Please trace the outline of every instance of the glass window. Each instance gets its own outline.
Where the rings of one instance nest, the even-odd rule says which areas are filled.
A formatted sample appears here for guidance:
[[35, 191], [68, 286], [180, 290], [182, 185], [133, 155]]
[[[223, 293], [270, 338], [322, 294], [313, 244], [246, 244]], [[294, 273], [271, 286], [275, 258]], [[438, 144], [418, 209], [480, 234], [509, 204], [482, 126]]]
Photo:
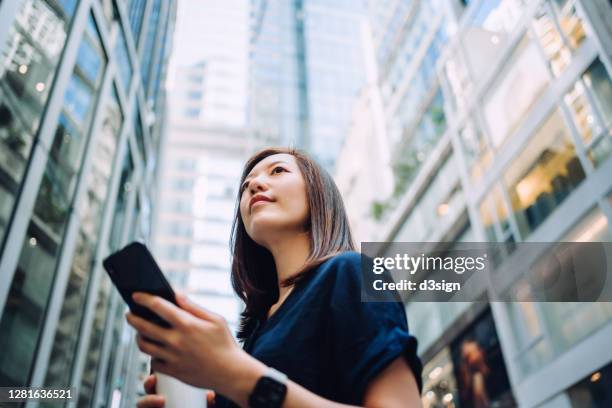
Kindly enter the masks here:
[[502, 71], [484, 98], [484, 114], [491, 136], [491, 140], [495, 148], [499, 148], [509, 134], [513, 133], [520, 125], [541, 93], [548, 83], [548, 71], [535, 45], [526, 35], [520, 42]]
[[52, 283], [58, 249], [57, 243], [50, 239], [38, 223], [30, 223], [22, 249], [0, 325], [0, 346], [3, 351], [0, 355], [0, 382], [6, 386], [22, 386], [28, 382], [37, 342], [44, 318], [44, 313]]
[[68, 218], [78, 170], [82, 159], [85, 142], [92, 115], [93, 105], [100, 83], [101, 75], [86, 79], [87, 73], [96, 65], [101, 72], [107, 62], [101, 51], [101, 43], [91, 16], [79, 49], [91, 48], [79, 56], [63, 101], [63, 108], [47, 164], [34, 206], [34, 210], [7, 300], [7, 307], [0, 323], [0, 330], [8, 335], [2, 337], [8, 344], [1, 344], [10, 358], [0, 363], [0, 380], [6, 375], [6, 384], [26, 384], [44, 319], [55, 273], [56, 263]]
[[551, 3], [556, 12], [559, 24], [567, 41], [572, 49], [577, 49], [586, 37], [585, 25], [581, 15], [579, 15], [576, 9], [576, 0], [553, 0]]
[[428, 362], [423, 366], [423, 384], [422, 403], [424, 408], [448, 408], [455, 407], [455, 401], [459, 401], [459, 394], [454, 374], [454, 369], [449, 348], [447, 346], [437, 354]]
[[612, 125], [612, 83], [609, 73], [599, 59], [598, 57], [589, 67], [585, 72], [582, 77], [588, 90], [592, 93], [597, 107], [603, 119], [605, 125], [609, 130]]
[[492, 153], [484, 135], [473, 119], [468, 119], [466, 123], [459, 132], [459, 139], [461, 143], [472, 181], [477, 182], [490, 165], [492, 158]]
[[565, 199], [581, 182], [586, 177], [569, 136], [568, 131], [559, 112], [556, 108], [534, 134], [528, 144], [504, 173], [504, 177], [510, 198], [511, 206], [517, 221], [520, 232], [524, 238], [538, 227]]
[[80, 384], [78, 388], [79, 393], [78, 406], [89, 406], [94, 393], [94, 388], [101, 359], [101, 351], [109, 305], [110, 290], [112, 285], [110, 279], [106, 273], [99, 274], [100, 279], [98, 291], [96, 295], [96, 301], [95, 312], [91, 335], [89, 339], [89, 345], [85, 354], [86, 358], [85, 365]]
[[484, 72], [505, 47], [509, 38], [525, 9], [524, 0], [497, 0], [495, 1], [481, 1], [473, 8], [465, 23], [466, 27], [462, 33], [461, 39], [466, 53], [466, 59], [470, 65], [474, 80], [478, 80]]
[[117, 60], [117, 64], [120, 78], [126, 93], [128, 92], [131, 80], [132, 74], [132, 66], [130, 60], [129, 54], [123, 30], [119, 27], [118, 31], [117, 40], [115, 47], [115, 52]]
[[153, 0], [147, 28], [146, 33], [143, 52], [143, 60], [141, 66], [141, 77], [143, 82], [144, 90], [148, 89], [149, 80], [149, 76], [151, 72], [151, 65], [154, 52], [155, 38], [157, 33], [157, 29], [160, 25], [159, 23], [162, 3], [161, 0]]
[[547, 3], [542, 5], [535, 14], [533, 22], [534, 31], [547, 58], [552, 71], [556, 77], [564, 71], [571, 59], [571, 52], [557, 26], [555, 20], [551, 5]]
[[434, 149], [445, 130], [447, 125], [444, 109], [444, 103], [441, 91], [439, 89], [427, 107], [421, 119], [414, 130], [410, 135], [405, 135], [404, 140], [400, 146], [401, 152], [398, 156], [394, 165], [395, 184], [394, 197], [399, 197], [407, 190], [418, 171], [430, 152]]
[[459, 185], [458, 173], [454, 157], [450, 155], [442, 165], [435, 178], [431, 181], [426, 190], [393, 240], [400, 241], [422, 242], [428, 240], [433, 234], [443, 232], [446, 228], [450, 227], [449, 223], [459, 211], [462, 211], [465, 201], [463, 193]]
[[230, 257], [230, 251], [228, 250], [226, 245], [214, 245], [208, 243], [196, 245], [194, 248], [190, 261], [197, 265], [205, 265], [221, 269], [225, 269], [229, 270], [231, 264]]
[[76, 2], [67, 0], [61, 2], [61, 8], [51, 4], [47, 1], [38, 0], [34, 1], [23, 1], [15, 18], [7, 33], [7, 41], [2, 47], [0, 63], [0, 245], [4, 236], [20, 185], [24, 178], [27, 161], [43, 112], [66, 38], [66, 34]]
[[545, 3], [539, 8], [534, 17], [533, 27], [546, 56], [549, 60], [550, 66], [555, 76], [559, 76], [565, 70], [572, 58], [572, 50], [576, 50], [586, 37], [583, 20], [576, 12], [575, 4], [575, 0], [553, 0]]
[[572, 408], [593, 407], [605, 407], [612, 406], [612, 364], [608, 364], [602, 368], [589, 374], [581, 381], [569, 388], [567, 392]]
[[443, 71], [442, 78], [447, 83], [451, 95], [450, 100], [452, 109], [455, 111], [460, 111], [466, 107], [467, 98], [471, 93], [473, 88], [473, 84], [470, 77], [467, 66], [462, 54], [459, 49], [455, 48], [449, 55], [443, 66]]
[[138, 44], [142, 23], [142, 21], [146, 5], [146, 0], [129, 0], [128, 5], [128, 18], [130, 23], [130, 27], [134, 40], [134, 44]]
[[[518, 353], [521, 372], [524, 376], [541, 368], [559, 354], [563, 353], [612, 319], [612, 302], [550, 302], [532, 303], [508, 303], [511, 313], [511, 322], [515, 328], [514, 332], [521, 348]], [[558, 241], [563, 242], [612, 242], [612, 235], [608, 227], [608, 220], [599, 208], [594, 208], [563, 236]]]
[[187, 287], [194, 291], [208, 291], [230, 296], [234, 294], [233, 288], [231, 287], [230, 273], [195, 270], [193, 270], [188, 274]]
[[517, 241], [513, 235], [509, 220], [507, 208], [504, 200], [503, 193], [500, 186], [496, 184], [480, 204], [480, 218], [485, 230], [485, 235], [488, 242], [512, 242]]
[[135, 103], [134, 110], [135, 114], [134, 119], [134, 134], [136, 141], [137, 146], [141, 156], [142, 160], [146, 162], [147, 158], [144, 137], [141, 119], [140, 113], [138, 111], [137, 103]]
[[87, 192], [79, 207], [81, 224], [76, 246], [75, 256], [73, 260], [59, 322], [55, 337], [45, 383], [50, 386], [61, 386], [68, 383], [76, 350], [78, 337], [74, 334], [79, 332], [87, 288], [94, 268], [94, 254], [100, 232], [100, 224], [104, 207], [107, 197], [112, 168], [109, 164], [113, 163], [121, 124], [123, 119], [114, 89], [110, 101], [104, 110], [104, 117], [93, 154], [92, 166], [86, 177]]
[[132, 179], [134, 171], [134, 166], [130, 151], [128, 148], [123, 162], [117, 196], [109, 241], [109, 246], [111, 250], [118, 250], [122, 243], [121, 241], [124, 224], [126, 216], [128, 196], [133, 188], [132, 183]]
[[590, 158], [596, 167], [606, 160], [612, 151], [612, 83], [609, 73], [599, 59], [596, 59], [581, 77], [586, 91], [586, 95], [593, 106], [594, 115], [590, 120], [597, 123], [596, 132], [588, 151]]
[[599, 137], [604, 130], [601, 122], [598, 117], [598, 112], [595, 111], [594, 107], [589, 101], [583, 81], [579, 79], [571, 89], [566, 94], [564, 98], [565, 103], [569, 106], [571, 111], [573, 120], [586, 145]]

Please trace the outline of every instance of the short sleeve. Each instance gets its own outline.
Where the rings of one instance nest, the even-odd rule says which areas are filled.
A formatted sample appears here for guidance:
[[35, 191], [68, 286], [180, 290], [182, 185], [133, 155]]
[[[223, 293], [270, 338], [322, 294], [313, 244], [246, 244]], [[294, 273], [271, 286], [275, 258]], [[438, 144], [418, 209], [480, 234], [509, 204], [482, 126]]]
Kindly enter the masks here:
[[330, 294], [330, 310], [328, 328], [330, 334], [332, 367], [335, 372], [337, 391], [343, 400], [358, 405], [362, 403], [368, 384], [392, 362], [399, 356], [403, 356], [414, 374], [420, 392], [422, 388], [422, 365], [417, 353], [417, 340], [409, 333], [404, 305], [400, 302], [362, 302], [361, 297], [362, 274], [360, 268], [360, 254], [352, 253], [343, 256], [334, 263], [335, 270], [329, 272], [334, 276]]

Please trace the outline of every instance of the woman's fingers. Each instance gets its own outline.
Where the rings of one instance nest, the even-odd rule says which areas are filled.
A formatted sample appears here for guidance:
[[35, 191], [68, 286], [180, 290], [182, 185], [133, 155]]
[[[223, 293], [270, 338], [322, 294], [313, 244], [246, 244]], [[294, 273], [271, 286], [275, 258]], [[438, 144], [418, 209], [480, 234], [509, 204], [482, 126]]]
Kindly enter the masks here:
[[146, 393], [149, 394], [155, 394], [156, 392], [156, 377], [153, 373], [145, 379], [144, 384], [144, 388]]
[[126, 314], [126, 318], [129, 324], [134, 327], [137, 331], [147, 337], [160, 342], [166, 345], [166, 341], [164, 341], [167, 337], [169, 333], [168, 329], [163, 328], [140, 317], [130, 312]]
[[211, 390], [209, 390], [206, 395], [207, 399], [207, 405], [209, 408], [213, 408], [215, 404], [215, 392]]
[[164, 407], [165, 403], [165, 398], [160, 395], [148, 395], [138, 400], [137, 404], [137, 408], [159, 408]]
[[183, 309], [187, 311], [195, 316], [205, 320], [211, 321], [215, 321], [219, 316], [205, 309], [200, 307], [190, 300], [189, 300], [187, 296], [182, 293], [176, 293], [176, 299], [179, 306]]
[[161, 359], [167, 361], [172, 360], [172, 354], [168, 350], [163, 347], [151, 342], [146, 339], [139, 333], [136, 340], [138, 346], [141, 351], [155, 358]]
[[160, 297], [141, 292], [133, 293], [133, 300], [137, 303], [148, 308], [159, 316], [174, 327], [183, 325], [187, 320], [190, 314], [166, 300]]

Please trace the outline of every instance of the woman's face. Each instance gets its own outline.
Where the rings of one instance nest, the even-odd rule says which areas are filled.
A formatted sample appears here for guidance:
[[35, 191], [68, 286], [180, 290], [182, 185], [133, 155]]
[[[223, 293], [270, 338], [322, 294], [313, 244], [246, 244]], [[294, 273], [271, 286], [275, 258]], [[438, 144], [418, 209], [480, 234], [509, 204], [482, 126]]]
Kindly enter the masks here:
[[296, 160], [292, 155], [283, 153], [269, 156], [257, 163], [245, 179], [241, 187], [240, 213], [247, 232], [252, 239], [260, 245], [266, 247], [274, 238], [292, 231], [296, 233], [303, 232], [309, 213], [305, 182]]

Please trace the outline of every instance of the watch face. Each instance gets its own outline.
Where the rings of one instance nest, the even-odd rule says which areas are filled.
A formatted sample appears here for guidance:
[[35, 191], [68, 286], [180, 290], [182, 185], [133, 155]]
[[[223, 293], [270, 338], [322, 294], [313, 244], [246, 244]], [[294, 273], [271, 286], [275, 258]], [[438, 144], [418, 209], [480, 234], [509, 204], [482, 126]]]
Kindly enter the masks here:
[[278, 381], [270, 377], [265, 376], [260, 378], [249, 398], [249, 406], [255, 408], [280, 408], [285, 398], [287, 390], [286, 384]]

